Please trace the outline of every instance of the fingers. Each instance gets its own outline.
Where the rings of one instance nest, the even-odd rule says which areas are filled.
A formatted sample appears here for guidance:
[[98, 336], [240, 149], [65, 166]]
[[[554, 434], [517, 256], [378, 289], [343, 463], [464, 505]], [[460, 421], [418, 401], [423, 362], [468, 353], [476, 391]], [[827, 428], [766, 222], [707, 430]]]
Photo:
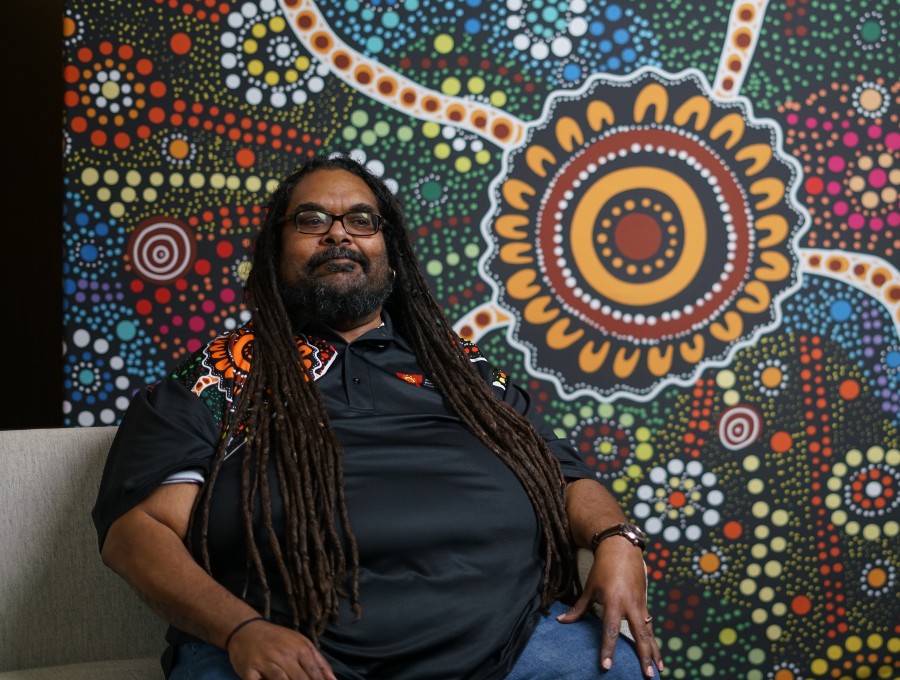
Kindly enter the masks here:
[[308, 668], [313, 672], [317, 673], [317, 675], [310, 674], [310, 678], [321, 678], [324, 680], [337, 680], [332, 670], [330, 665], [318, 649], [311, 647], [312, 654], [308, 664], [301, 664], [304, 668]]
[[603, 622], [603, 637], [601, 641], [600, 656], [600, 666], [608, 671], [612, 666], [614, 659], [614, 655], [621, 629], [621, 614], [607, 609], [604, 611]]
[[298, 676], [304, 678], [308, 677], [314, 680], [321, 680], [333, 678], [330, 674], [330, 668], [318, 650], [313, 646], [311, 642], [306, 642], [306, 644], [292, 654], [293, 658], [290, 658], [287, 662], [288, 664], [292, 663], [300, 667], [300, 669], [305, 675]]
[[557, 616], [557, 621], [561, 623], [573, 623], [580, 620], [591, 604], [591, 600], [587, 593], [582, 593], [572, 608], [563, 614]]
[[[652, 616], [648, 615], [642, 620], [634, 621], [629, 619], [629, 626], [635, 645], [636, 654], [643, 674], [648, 678], [657, 677], [657, 669], [662, 671], [664, 667], [661, 653], [652, 629]], [[615, 652], [621, 633], [621, 623], [624, 617], [622, 613], [610, 610], [606, 610], [603, 617], [603, 636], [600, 642], [600, 666], [607, 670], [611, 669], [614, 662]]]
[[319, 661], [301, 658], [300, 654], [296, 659], [269, 659], [243, 673], [238, 673], [243, 680], [337, 680], [327, 663], [323, 658], [324, 666]]
[[233, 638], [228, 650], [230, 659], [235, 670], [243, 680], [337, 680], [327, 660], [310, 639], [293, 630], [269, 623], [246, 628]]
[[638, 657], [645, 676], [649, 678], [655, 677], [654, 664], [660, 671], [664, 668], [661, 654], [652, 629], [652, 616], [648, 615], [644, 620], [635, 624], [629, 623], [635, 642]]
[[337, 680], [328, 663], [318, 650], [313, 647], [299, 649], [295, 654], [286, 654], [284, 658], [278, 662], [279, 666], [278, 671], [284, 674], [273, 677], [269, 673], [265, 675], [266, 680], [311, 680]]

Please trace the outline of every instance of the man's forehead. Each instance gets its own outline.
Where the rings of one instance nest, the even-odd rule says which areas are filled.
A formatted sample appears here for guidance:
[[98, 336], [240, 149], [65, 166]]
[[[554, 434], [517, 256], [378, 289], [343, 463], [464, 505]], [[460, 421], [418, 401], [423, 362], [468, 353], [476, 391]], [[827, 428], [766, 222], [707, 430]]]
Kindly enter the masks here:
[[317, 170], [299, 181], [292, 191], [286, 209], [288, 213], [295, 212], [303, 206], [335, 212], [370, 209], [377, 212], [379, 205], [375, 196], [364, 180], [346, 171]]
[[348, 171], [340, 169], [320, 169], [312, 172], [300, 179], [292, 190], [293, 195], [304, 193], [332, 195], [342, 195], [351, 192], [355, 194], [361, 193], [374, 199], [374, 195], [368, 184], [360, 177]]

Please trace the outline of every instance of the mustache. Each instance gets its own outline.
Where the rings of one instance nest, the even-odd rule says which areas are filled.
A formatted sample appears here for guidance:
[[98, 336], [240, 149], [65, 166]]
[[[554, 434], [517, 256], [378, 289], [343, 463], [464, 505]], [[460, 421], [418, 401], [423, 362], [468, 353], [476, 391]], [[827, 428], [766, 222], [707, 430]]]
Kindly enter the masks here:
[[361, 265], [364, 272], [368, 272], [370, 261], [365, 255], [357, 251], [342, 247], [336, 246], [317, 253], [310, 257], [305, 266], [310, 274], [319, 266], [335, 259], [347, 259], [356, 262]]

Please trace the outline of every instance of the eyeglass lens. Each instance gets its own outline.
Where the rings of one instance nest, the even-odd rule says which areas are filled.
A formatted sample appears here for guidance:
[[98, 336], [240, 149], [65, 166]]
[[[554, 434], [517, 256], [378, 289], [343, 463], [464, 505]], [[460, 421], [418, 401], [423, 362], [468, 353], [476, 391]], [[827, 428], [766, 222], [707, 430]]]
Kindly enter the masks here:
[[371, 235], [376, 232], [381, 222], [380, 217], [375, 213], [360, 211], [348, 213], [341, 215], [333, 215], [324, 211], [308, 210], [297, 213], [294, 217], [295, 226], [299, 232], [309, 234], [323, 234], [328, 232], [335, 221], [340, 221], [347, 232], [352, 235]]

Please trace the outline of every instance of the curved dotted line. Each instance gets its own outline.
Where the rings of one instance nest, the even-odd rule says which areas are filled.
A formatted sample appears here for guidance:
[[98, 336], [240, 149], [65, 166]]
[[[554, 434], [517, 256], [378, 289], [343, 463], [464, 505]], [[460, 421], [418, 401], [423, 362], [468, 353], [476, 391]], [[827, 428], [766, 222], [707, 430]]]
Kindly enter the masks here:
[[278, 0], [295, 35], [312, 55], [328, 66], [332, 73], [353, 88], [401, 112], [423, 120], [447, 124], [468, 130], [504, 148], [516, 146], [525, 136], [526, 123], [500, 110], [483, 103], [450, 96], [426, 88], [356, 51], [336, 36], [312, 0]]
[[878, 256], [849, 252], [810, 248], [802, 248], [798, 250], [801, 258], [800, 268], [801, 272], [825, 276], [844, 282], [865, 293], [880, 302], [891, 314], [896, 331], [900, 336], [900, 271], [892, 264]]
[[713, 85], [712, 94], [719, 99], [728, 100], [737, 96], [747, 73], [760, 36], [764, 17], [769, 0], [735, 0], [731, 9], [728, 26]]
[[322, 146], [322, 139], [314, 136], [302, 128], [285, 123], [269, 122], [254, 119], [244, 114], [232, 111], [215, 104], [207, 105], [200, 101], [190, 102], [184, 99], [176, 99], [168, 111], [161, 106], [153, 107], [150, 112], [150, 121], [159, 129], [168, 124], [176, 128], [188, 128], [212, 132], [223, 138], [236, 143], [266, 145], [276, 150], [280, 149], [299, 155], [308, 154], [310, 144], [317, 147]]

